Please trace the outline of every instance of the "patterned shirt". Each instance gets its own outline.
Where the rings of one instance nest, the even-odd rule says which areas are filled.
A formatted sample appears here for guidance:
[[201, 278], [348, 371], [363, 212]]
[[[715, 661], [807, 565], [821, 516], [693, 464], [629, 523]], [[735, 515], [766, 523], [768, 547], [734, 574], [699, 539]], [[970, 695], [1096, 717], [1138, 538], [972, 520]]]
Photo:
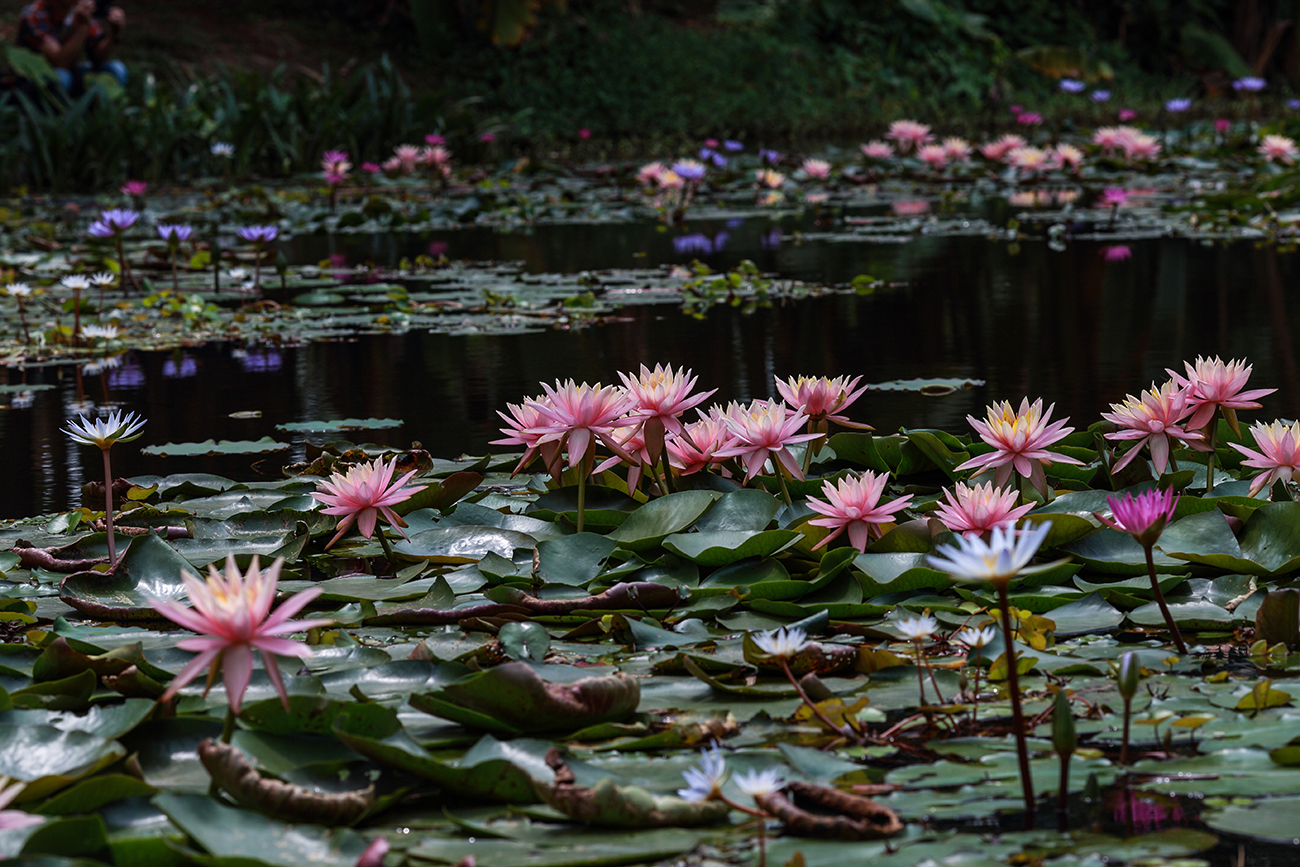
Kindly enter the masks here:
[[[47, 37], [52, 37], [62, 45], [74, 32], [72, 14], [57, 22], [48, 7], [48, 0], [36, 0], [22, 10], [16, 41], [21, 46], [40, 53]], [[103, 23], [92, 17], [90, 24], [90, 31], [86, 43], [87, 47], [100, 41], [106, 35]]]

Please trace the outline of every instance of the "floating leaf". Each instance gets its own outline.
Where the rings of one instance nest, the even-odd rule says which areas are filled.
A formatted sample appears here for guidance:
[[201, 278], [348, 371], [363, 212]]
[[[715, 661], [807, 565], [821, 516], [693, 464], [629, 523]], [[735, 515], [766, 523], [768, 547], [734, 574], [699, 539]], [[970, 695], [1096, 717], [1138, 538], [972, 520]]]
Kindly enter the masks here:
[[329, 433], [354, 430], [368, 430], [397, 428], [403, 424], [403, 420], [386, 418], [382, 419], [374, 418], [363, 419], [355, 418], [337, 419], [285, 423], [276, 425], [275, 429], [290, 432], [306, 432]]
[[211, 439], [200, 442], [182, 443], [171, 443], [141, 448], [140, 453], [157, 457], [259, 454], [281, 451], [290, 448], [292, 444], [275, 441], [268, 436], [254, 441], [215, 441]]

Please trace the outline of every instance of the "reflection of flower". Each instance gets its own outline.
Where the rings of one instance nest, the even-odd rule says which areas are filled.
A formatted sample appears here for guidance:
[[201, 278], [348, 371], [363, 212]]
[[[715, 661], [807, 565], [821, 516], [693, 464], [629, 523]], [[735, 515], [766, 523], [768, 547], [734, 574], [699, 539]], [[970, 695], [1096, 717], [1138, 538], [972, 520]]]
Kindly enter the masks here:
[[280, 370], [282, 366], [282, 357], [279, 351], [271, 349], [262, 350], [251, 350], [241, 355], [238, 359], [241, 368], [246, 372], [252, 373], [273, 372]]
[[692, 233], [674, 237], [672, 243], [675, 253], [679, 255], [694, 254], [708, 255], [714, 252], [714, 242], [709, 236], [702, 233]]
[[954, 489], [948, 489], [943, 492], [946, 502], [940, 503], [934, 514], [949, 530], [968, 536], [981, 535], [994, 527], [1012, 525], [1034, 508], [1032, 503], [1016, 506], [1018, 497], [1015, 490], [996, 487], [990, 481], [980, 485], [969, 486], [959, 482]]
[[380, 515], [405, 538], [402, 528], [406, 526], [405, 522], [391, 507], [406, 500], [425, 486], [409, 486], [405, 484], [419, 472], [414, 469], [394, 481], [396, 457], [389, 461], [379, 458], [369, 463], [352, 465], [345, 473], [334, 473], [326, 480], [319, 482], [320, 489], [311, 495], [328, 507], [321, 511], [329, 515], [342, 516], [335, 535], [325, 547], [330, 548], [355, 522], [360, 533], [367, 539], [372, 537]]
[[173, 358], [168, 358], [163, 364], [161, 373], [167, 378], [188, 378], [197, 375], [197, 364], [195, 359], [188, 355], [182, 355], [178, 361]]
[[315, 587], [299, 592], [271, 612], [283, 558], [278, 558], [263, 572], [255, 554], [247, 573], [242, 575], [232, 554], [228, 556], [224, 576], [211, 566], [206, 582], [187, 572], [181, 572], [193, 608], [169, 600], [151, 599], [154, 610], [176, 623], [204, 636], [179, 640], [178, 648], [199, 653], [173, 679], [161, 699], [167, 701], [204, 669], [213, 666], [209, 687], [218, 667], [222, 673], [231, 710], [237, 715], [253, 670], [253, 649], [260, 650], [266, 672], [287, 711], [289, 699], [278, 668], [277, 655], [303, 657], [312, 655], [307, 645], [278, 636], [330, 624], [331, 620], [288, 620], [323, 591]]
[[1134, 831], [1138, 834], [1152, 833], [1168, 827], [1181, 824], [1186, 817], [1179, 803], [1175, 799], [1168, 805], [1147, 794], [1124, 789], [1115, 791], [1115, 801], [1113, 813], [1114, 821], [1125, 825], [1132, 824]]
[[1290, 482], [1296, 474], [1300, 474], [1300, 423], [1293, 423], [1288, 426], [1279, 421], [1269, 424], [1257, 423], [1251, 427], [1251, 435], [1262, 451], [1257, 451], [1236, 443], [1228, 444], [1247, 457], [1242, 466], [1265, 470], [1252, 480], [1249, 493], [1253, 497], [1276, 481]]
[[899, 200], [891, 203], [891, 209], [897, 216], [917, 216], [923, 214], [928, 213], [930, 209], [930, 204], [927, 200], [921, 199], [916, 200]]
[[1116, 262], [1130, 259], [1132, 254], [1131, 249], [1128, 245], [1109, 245], [1102, 248], [1100, 252], [1104, 260], [1108, 262]]
[[1187, 111], [1191, 107], [1192, 101], [1188, 98], [1175, 98], [1168, 100], [1165, 104], [1165, 109], [1172, 113], [1179, 113]]
[[1137, 116], [1137, 111], [1127, 108], [1119, 109], [1118, 115], [1117, 115], [1120, 122], [1128, 122], [1134, 120]]
[[833, 532], [814, 546], [813, 551], [821, 548], [847, 530], [851, 545], [862, 553], [873, 536], [879, 537], [882, 531], [880, 525], [892, 522], [896, 512], [911, 504], [912, 495], [908, 494], [882, 505], [879, 501], [888, 481], [888, 474], [866, 471], [856, 479], [849, 477], [840, 479], [837, 484], [829, 480], [824, 481], [822, 492], [828, 502], [810, 496], [807, 500], [808, 507], [823, 516], [809, 521], [812, 525], [832, 528]]

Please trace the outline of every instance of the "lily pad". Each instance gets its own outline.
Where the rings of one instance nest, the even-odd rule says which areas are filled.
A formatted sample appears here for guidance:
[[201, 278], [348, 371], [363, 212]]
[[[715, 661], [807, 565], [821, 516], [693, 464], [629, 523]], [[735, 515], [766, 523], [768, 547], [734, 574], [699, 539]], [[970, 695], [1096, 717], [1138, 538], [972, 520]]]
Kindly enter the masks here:
[[147, 455], [161, 457], [263, 454], [289, 449], [291, 444], [277, 441], [268, 436], [254, 441], [230, 441], [226, 440], [216, 441], [209, 439], [201, 442], [181, 443], [171, 443], [141, 448], [140, 452]]

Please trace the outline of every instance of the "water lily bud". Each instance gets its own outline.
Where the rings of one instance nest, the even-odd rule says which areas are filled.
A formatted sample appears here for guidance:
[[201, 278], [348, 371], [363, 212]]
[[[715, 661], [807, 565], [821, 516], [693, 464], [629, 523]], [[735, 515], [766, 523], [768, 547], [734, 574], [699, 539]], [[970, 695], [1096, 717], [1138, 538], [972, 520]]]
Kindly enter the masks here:
[[1054, 703], [1052, 722], [1052, 738], [1054, 750], [1063, 757], [1073, 754], [1077, 745], [1076, 729], [1073, 714], [1065, 690], [1057, 690]]
[[1140, 672], [1140, 662], [1136, 654], [1132, 652], [1125, 652], [1120, 659], [1118, 677], [1118, 686], [1121, 696], [1127, 701], [1131, 701], [1136, 694]]

